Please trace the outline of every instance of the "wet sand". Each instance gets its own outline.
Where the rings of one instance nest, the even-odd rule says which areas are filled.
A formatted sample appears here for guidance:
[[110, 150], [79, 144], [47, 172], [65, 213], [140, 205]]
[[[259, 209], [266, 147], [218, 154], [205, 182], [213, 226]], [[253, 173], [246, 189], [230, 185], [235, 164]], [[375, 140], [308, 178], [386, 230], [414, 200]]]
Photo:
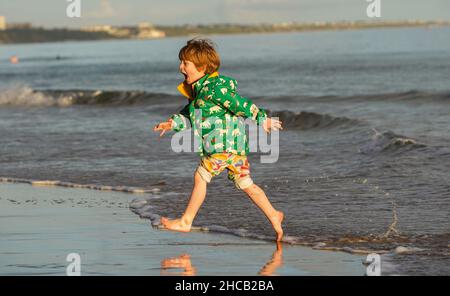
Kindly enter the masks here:
[[78, 253], [81, 257], [81, 275], [291, 275], [363, 275], [365, 270], [361, 262], [364, 257], [345, 253], [314, 250], [306, 247], [287, 245], [236, 237], [226, 234], [196, 232], [180, 233], [153, 229], [148, 220], [141, 219], [129, 210], [129, 203], [137, 195], [118, 192], [108, 192], [85, 189], [35, 186], [24, 184], [0, 183], [0, 275], [66, 275], [66, 269], [69, 263], [65, 260], [69, 253]]

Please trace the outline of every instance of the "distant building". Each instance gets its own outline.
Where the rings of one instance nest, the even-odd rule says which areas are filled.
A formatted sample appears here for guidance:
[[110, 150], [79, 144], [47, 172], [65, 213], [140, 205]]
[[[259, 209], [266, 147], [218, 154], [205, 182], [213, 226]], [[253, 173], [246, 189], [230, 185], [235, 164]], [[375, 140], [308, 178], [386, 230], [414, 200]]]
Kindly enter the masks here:
[[105, 32], [113, 36], [120, 38], [131, 38], [144, 39], [161, 38], [166, 36], [165, 32], [155, 29], [153, 25], [149, 23], [141, 23], [137, 26], [127, 27], [116, 27], [109, 25], [100, 25], [89, 27], [83, 29], [84, 31], [93, 32]]
[[154, 28], [153, 24], [146, 22], [142, 22], [138, 24], [138, 32], [136, 38], [141, 39], [143, 39], [162, 38], [166, 36], [165, 32], [158, 30]]
[[122, 38], [126, 38], [130, 36], [131, 34], [131, 30], [127, 28], [112, 28], [108, 33], [114, 36]]
[[136, 37], [139, 39], [145, 39], [162, 38], [166, 36], [166, 35], [164, 31], [162, 31], [154, 29], [148, 29], [142, 30], [140, 29], [138, 34]]
[[131, 33], [129, 29], [125, 28], [120, 28], [114, 27], [110, 25], [99, 25], [95, 26], [82, 29], [85, 31], [92, 32], [104, 32], [116, 37], [124, 38], [129, 37]]
[[112, 26], [108, 25], [97, 25], [95, 26], [89, 27], [84, 29], [84, 31], [95, 32], [110, 32], [112, 30]]
[[0, 16], [0, 30], [5, 30], [6, 28], [6, 18], [4, 16]]
[[139, 31], [140, 30], [149, 29], [153, 29], [154, 27], [151, 23], [147, 22], [142, 22], [138, 24]]
[[30, 29], [32, 28], [32, 24], [30, 23], [11, 23], [7, 25], [7, 28], [10, 29]]

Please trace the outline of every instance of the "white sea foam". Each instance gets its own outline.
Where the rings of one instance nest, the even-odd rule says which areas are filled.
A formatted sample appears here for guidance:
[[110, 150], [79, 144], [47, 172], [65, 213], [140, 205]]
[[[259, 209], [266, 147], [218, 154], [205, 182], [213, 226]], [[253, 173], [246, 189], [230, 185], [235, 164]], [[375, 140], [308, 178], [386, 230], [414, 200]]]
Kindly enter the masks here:
[[90, 184], [78, 184], [69, 182], [65, 182], [56, 180], [40, 180], [24, 179], [16, 178], [0, 177], [0, 182], [11, 183], [24, 183], [29, 184], [33, 186], [57, 186], [73, 188], [79, 188], [96, 190], [105, 191], [114, 191], [130, 193], [135, 194], [145, 194], [150, 193], [154, 194], [158, 193], [161, 189], [154, 187], [156, 188], [147, 189], [134, 187], [122, 186], [110, 186]]
[[54, 97], [35, 90], [27, 86], [16, 86], [16, 87], [0, 90], [0, 106], [28, 106], [32, 107], [41, 106], [47, 107], [48, 106], [57, 106], [61, 107], [68, 106], [72, 105], [73, 100], [71, 96], [67, 96], [63, 95], [58, 97]]

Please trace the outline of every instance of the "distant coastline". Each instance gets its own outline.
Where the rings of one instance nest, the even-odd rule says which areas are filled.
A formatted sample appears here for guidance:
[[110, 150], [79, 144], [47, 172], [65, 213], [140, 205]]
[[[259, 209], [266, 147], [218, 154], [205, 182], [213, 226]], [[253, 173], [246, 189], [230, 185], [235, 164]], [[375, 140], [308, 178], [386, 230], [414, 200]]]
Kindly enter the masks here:
[[427, 21], [411, 20], [409, 21], [373, 21], [369, 22], [363, 21], [331, 22], [297, 23], [264, 24], [254, 25], [226, 24], [190, 25], [166, 26], [153, 26], [143, 28], [139, 26], [133, 27], [124, 27], [98, 26], [90, 29], [44, 28], [28, 26], [29, 27], [13, 27], [0, 30], [0, 44], [49, 42], [68, 41], [102, 40], [115, 39], [149, 39], [180, 36], [223, 34], [269, 33], [286, 32], [318, 31], [325, 30], [346, 30], [359, 29], [382, 28], [409, 27], [439, 27], [450, 26], [450, 21]]

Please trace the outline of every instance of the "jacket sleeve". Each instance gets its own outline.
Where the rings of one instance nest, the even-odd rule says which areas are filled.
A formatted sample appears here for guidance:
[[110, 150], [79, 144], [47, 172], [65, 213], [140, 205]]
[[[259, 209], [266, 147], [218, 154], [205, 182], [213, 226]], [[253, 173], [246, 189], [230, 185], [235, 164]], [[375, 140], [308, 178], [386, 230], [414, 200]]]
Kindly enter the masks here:
[[169, 117], [173, 120], [172, 129], [173, 131], [177, 132], [182, 131], [188, 128], [190, 125], [189, 104], [187, 104], [178, 114], [174, 114]]
[[248, 99], [237, 94], [236, 89], [236, 82], [231, 81], [231, 87], [218, 86], [214, 87], [211, 99], [217, 104], [227, 109], [236, 115], [246, 118], [250, 118], [255, 121], [260, 125], [261, 125], [267, 117], [267, 112], [263, 109], [258, 108], [252, 101]]

